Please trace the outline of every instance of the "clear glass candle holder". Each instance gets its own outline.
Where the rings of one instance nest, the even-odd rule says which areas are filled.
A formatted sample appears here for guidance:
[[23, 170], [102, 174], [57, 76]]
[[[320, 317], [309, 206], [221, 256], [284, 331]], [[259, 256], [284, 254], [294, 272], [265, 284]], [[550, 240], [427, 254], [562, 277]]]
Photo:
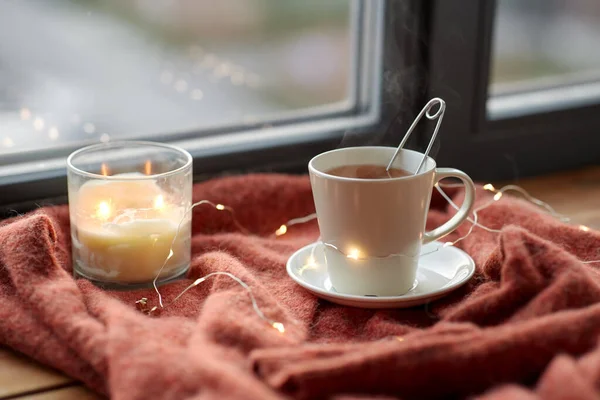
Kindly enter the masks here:
[[74, 274], [85, 278], [102, 287], [117, 288], [133, 288], [150, 286], [156, 277], [159, 284], [175, 279], [187, 272], [190, 263], [191, 219], [192, 169], [192, 157], [184, 150], [170, 145], [148, 142], [127, 141], [94, 145], [83, 148], [71, 154], [67, 160], [68, 172], [68, 188]]

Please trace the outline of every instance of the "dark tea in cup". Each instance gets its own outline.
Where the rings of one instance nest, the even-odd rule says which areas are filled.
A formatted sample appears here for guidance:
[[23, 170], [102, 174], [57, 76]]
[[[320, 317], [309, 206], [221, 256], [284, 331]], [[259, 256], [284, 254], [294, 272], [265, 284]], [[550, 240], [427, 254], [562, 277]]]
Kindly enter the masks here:
[[356, 165], [346, 165], [334, 168], [326, 172], [328, 174], [341, 177], [360, 179], [386, 179], [402, 177], [412, 175], [411, 173], [403, 169], [397, 168], [390, 168], [390, 170], [386, 170], [386, 166], [367, 164], [360, 164]]

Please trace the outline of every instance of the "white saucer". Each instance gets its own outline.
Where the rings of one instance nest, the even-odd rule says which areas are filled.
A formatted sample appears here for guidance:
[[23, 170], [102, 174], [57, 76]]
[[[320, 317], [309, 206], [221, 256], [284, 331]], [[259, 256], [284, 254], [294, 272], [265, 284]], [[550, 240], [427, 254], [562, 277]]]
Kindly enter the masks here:
[[[452, 246], [444, 247], [442, 243], [433, 242], [423, 246], [420, 258], [416, 284], [408, 293], [398, 296], [388, 296], [382, 297], [353, 295], [338, 293], [332, 286], [327, 271], [322, 243], [314, 243], [300, 249], [291, 256], [287, 263], [287, 271], [290, 277], [303, 287], [317, 296], [337, 304], [365, 308], [404, 308], [424, 304], [440, 298], [463, 285], [471, 278], [475, 271], [475, 264], [472, 258], [465, 252]], [[306, 264], [312, 252], [315, 262], [308, 265]]]

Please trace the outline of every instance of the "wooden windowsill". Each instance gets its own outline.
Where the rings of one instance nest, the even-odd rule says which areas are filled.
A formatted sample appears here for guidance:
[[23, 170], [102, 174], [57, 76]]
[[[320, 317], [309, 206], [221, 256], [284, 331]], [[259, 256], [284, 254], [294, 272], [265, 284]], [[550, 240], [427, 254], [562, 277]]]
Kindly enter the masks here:
[[585, 225], [593, 229], [600, 230], [600, 167], [590, 167], [584, 169], [559, 173], [541, 177], [525, 179], [515, 183], [524, 188], [533, 196], [548, 203], [558, 212], [570, 217], [572, 223]]

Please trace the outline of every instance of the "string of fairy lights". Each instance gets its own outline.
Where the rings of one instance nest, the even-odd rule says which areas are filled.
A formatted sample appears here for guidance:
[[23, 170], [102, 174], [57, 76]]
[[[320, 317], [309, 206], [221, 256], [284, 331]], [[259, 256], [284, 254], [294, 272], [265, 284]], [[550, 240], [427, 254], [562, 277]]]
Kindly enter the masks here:
[[[274, 329], [281, 333], [285, 332], [284, 324], [266, 316], [259, 306], [250, 286], [246, 284], [243, 280], [228, 272], [219, 271], [210, 273], [193, 281], [168, 303], [163, 302], [163, 298], [157, 285], [157, 281], [163, 269], [173, 254], [172, 247], [182, 225], [187, 219], [187, 215], [197, 206], [208, 205], [219, 211], [224, 211], [229, 213], [236, 227], [244, 234], [252, 234], [237, 219], [233, 208], [219, 203], [215, 203], [208, 200], [201, 200], [189, 206], [180, 222], [169, 253], [154, 280], [153, 285], [158, 298], [158, 305], [148, 309], [148, 298], [143, 298], [135, 302], [138, 308], [147, 314], [152, 315], [164, 308], [169, 306], [176, 302], [188, 291], [209, 279], [218, 276], [225, 276], [233, 280], [246, 291], [251, 301], [253, 310], [258, 317], [263, 320]], [[478, 213], [502, 199], [507, 192], [518, 192], [524, 200], [540, 208], [545, 213], [563, 222], [571, 222], [568, 217], [559, 213], [547, 203], [530, 195], [525, 189], [515, 185], [508, 185], [498, 189], [488, 183], [482, 188], [494, 194], [490, 200], [471, 211], [472, 217], [466, 218], [471, 224], [467, 232], [462, 236], [452, 241], [446, 242], [441, 247], [453, 246], [465, 239], [472, 233], [476, 227], [491, 233], [500, 233], [502, 229], [493, 229], [478, 222]], [[290, 227], [308, 222], [316, 219], [316, 214], [312, 213], [303, 217], [292, 219], [283, 224], [272, 234], [276, 237], [280, 237], [289, 233]], [[460, 184], [436, 184], [435, 188], [440, 194], [455, 210], [460, 209], [442, 188], [460, 187]], [[311, 268], [316, 266], [313, 254], [306, 259], [306, 266]], [[600, 259], [596, 260], [580, 260], [584, 264], [600, 263]], [[355, 253], [350, 252], [345, 256], [352, 259], [358, 259]], [[584, 225], [579, 225], [578, 229], [587, 232], [591, 229]], [[420, 257], [439, 251], [440, 246], [434, 250], [420, 255]], [[344, 254], [341, 249], [334, 247], [338, 251]]]

